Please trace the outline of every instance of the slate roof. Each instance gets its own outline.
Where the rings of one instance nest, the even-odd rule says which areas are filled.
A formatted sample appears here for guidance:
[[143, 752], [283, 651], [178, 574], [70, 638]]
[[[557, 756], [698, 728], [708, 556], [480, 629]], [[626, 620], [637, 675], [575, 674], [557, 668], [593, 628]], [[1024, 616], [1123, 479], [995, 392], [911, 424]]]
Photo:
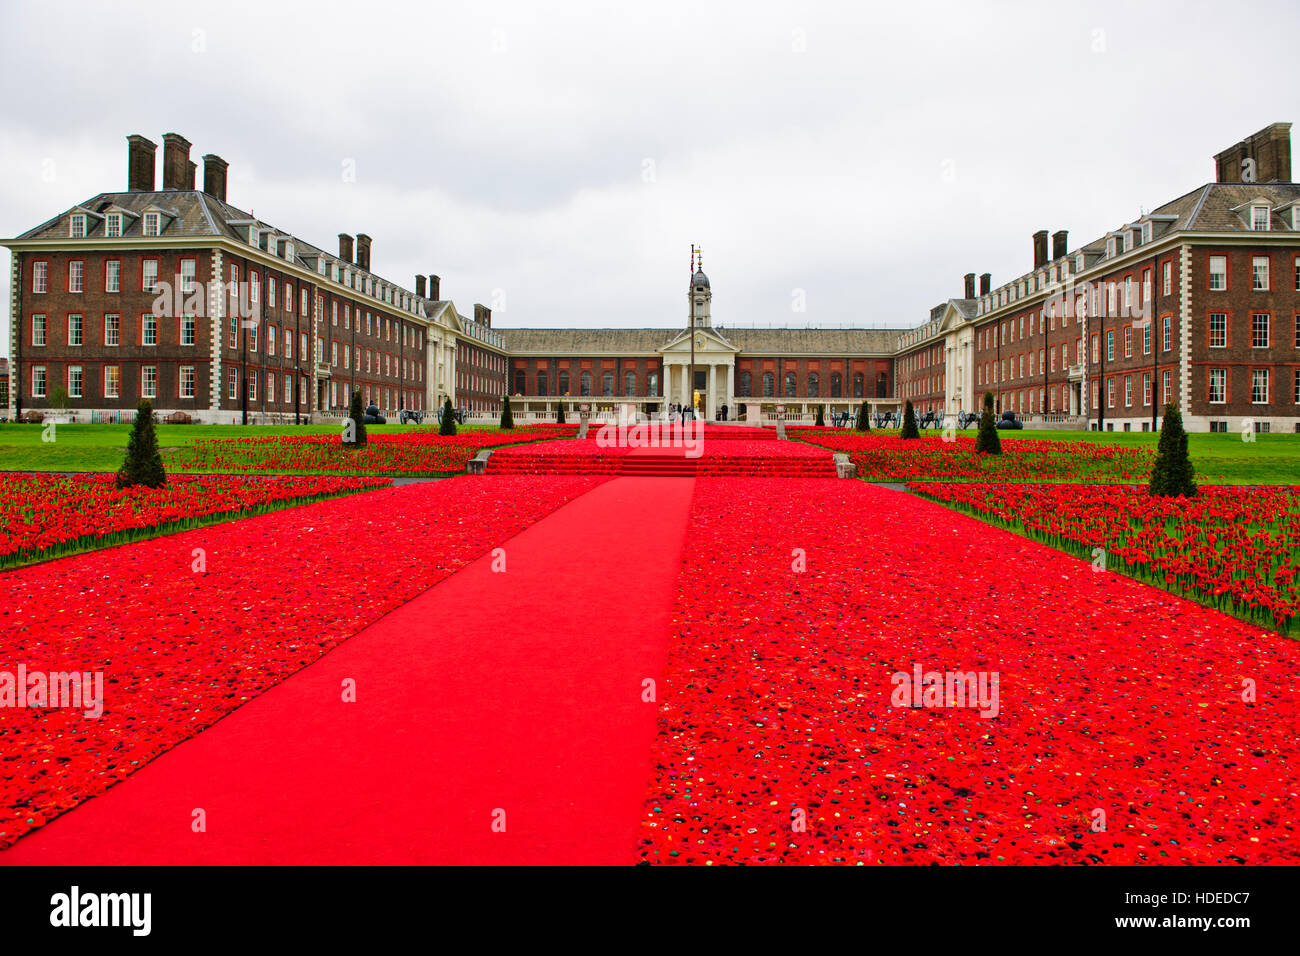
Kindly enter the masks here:
[[[622, 354], [659, 351], [683, 330], [674, 328], [588, 328], [545, 329], [541, 328], [498, 329], [505, 336], [507, 348], [512, 352], [551, 354]], [[719, 327], [710, 330], [746, 353], [817, 354], [889, 354], [899, 330], [855, 329], [742, 329]]]

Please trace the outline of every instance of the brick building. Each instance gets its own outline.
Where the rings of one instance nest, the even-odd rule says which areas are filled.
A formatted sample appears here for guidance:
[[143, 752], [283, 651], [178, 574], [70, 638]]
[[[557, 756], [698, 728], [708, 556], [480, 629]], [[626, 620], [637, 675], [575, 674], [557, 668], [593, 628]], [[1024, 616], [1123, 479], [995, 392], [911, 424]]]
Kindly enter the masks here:
[[48, 409], [56, 389], [67, 391], [69, 408], [79, 419], [107, 420], [130, 412], [141, 397], [151, 399], [161, 415], [183, 412], [198, 421], [304, 421], [343, 414], [354, 389], [391, 416], [401, 409], [428, 410], [456, 392], [458, 344], [469, 341], [482, 394], [503, 395], [505, 378], [500, 339], [438, 297], [437, 279], [431, 295], [419, 276], [415, 293], [371, 271], [371, 237], [340, 234], [337, 254], [327, 252], [226, 202], [227, 163], [216, 155], [204, 156], [203, 189], [196, 189], [196, 164], [189, 159], [190, 144], [176, 133], [163, 136], [162, 189], [155, 189], [156, 145], [140, 135], [128, 137], [128, 190], [98, 194], [5, 244], [12, 250], [10, 358], [14, 369], [9, 411]]

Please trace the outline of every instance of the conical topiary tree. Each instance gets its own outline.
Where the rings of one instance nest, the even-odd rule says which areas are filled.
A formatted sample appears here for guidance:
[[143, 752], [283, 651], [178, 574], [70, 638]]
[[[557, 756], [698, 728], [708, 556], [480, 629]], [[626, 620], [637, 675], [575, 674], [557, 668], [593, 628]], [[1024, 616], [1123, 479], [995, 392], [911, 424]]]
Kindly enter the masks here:
[[455, 413], [449, 397], [446, 397], [442, 413], [442, 419], [440, 429], [440, 435], [449, 436], [456, 434], [456, 428]]
[[566, 424], [565, 410], [564, 403], [562, 402], [558, 404], [556, 424]]
[[510, 403], [510, 398], [506, 394], [503, 401], [500, 423], [500, 429], [512, 429], [515, 427]]
[[153, 412], [150, 400], [143, 400], [138, 404], [136, 418], [128, 442], [124, 464], [116, 476], [115, 483], [118, 488], [137, 486], [160, 488], [166, 484], [166, 477], [158, 447], [153, 421]]
[[911, 401], [907, 399], [905, 406], [901, 433], [900, 439], [917, 439], [920, 437], [913, 405]]
[[820, 404], [817, 407], [815, 426], [821, 427], [825, 425], [824, 410], [824, 406]]
[[357, 388], [351, 397], [348, 426], [344, 431], [342, 438], [342, 444], [347, 447], [360, 448], [367, 444], [367, 435], [365, 427], [361, 391]]
[[1183, 427], [1180, 410], [1172, 404], [1166, 404], [1164, 411], [1164, 419], [1161, 429], [1156, 456], [1148, 487], [1150, 496], [1175, 497], [1194, 497], [1199, 493], [1194, 480], [1194, 471], [1188, 451], [1188, 437]]
[[863, 400], [858, 411], [855, 426], [855, 430], [860, 431], [870, 431], [870, 410], [867, 402]]
[[975, 448], [976, 452], [981, 452], [989, 454], [1002, 454], [1002, 448], [994, 417], [994, 401], [992, 392], [986, 392], [984, 396], [983, 405]]

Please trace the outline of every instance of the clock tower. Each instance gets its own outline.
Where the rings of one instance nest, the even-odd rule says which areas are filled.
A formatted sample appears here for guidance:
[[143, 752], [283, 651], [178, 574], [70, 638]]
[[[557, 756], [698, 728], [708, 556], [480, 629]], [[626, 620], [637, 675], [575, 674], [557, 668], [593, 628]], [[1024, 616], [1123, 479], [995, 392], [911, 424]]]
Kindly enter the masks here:
[[711, 291], [709, 279], [702, 271], [702, 254], [701, 254], [691, 279], [688, 294], [690, 314], [692, 319], [691, 324], [693, 328], [706, 328], [711, 327]]

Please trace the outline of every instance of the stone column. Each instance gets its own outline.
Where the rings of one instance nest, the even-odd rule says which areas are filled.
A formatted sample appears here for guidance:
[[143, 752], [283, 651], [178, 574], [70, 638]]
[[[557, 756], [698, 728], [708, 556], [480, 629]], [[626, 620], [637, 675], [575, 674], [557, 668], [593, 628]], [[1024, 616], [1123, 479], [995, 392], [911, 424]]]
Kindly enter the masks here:
[[726, 387], [725, 398], [728, 409], [728, 415], [729, 419], [734, 420], [736, 412], [734, 389], [734, 359], [728, 361], [726, 368]]
[[706, 409], [706, 418], [716, 420], [716, 391], [715, 387], [716, 371], [716, 365], [712, 363], [708, 364], [707, 381], [707, 386], [706, 397], [704, 402]]

